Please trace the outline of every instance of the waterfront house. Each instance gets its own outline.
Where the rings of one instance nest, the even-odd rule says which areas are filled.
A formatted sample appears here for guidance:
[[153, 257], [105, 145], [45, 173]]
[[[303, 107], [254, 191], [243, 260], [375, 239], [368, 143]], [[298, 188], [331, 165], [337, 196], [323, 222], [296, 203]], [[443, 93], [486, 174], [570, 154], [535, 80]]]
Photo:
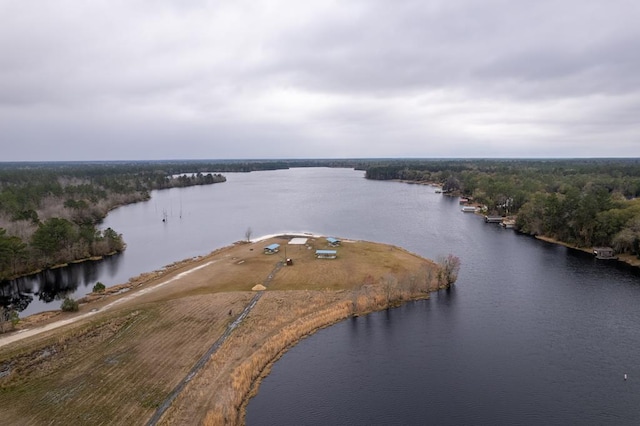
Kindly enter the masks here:
[[612, 259], [618, 259], [615, 255], [614, 250], [610, 247], [594, 247], [593, 252], [597, 259], [605, 259], [603, 260]]

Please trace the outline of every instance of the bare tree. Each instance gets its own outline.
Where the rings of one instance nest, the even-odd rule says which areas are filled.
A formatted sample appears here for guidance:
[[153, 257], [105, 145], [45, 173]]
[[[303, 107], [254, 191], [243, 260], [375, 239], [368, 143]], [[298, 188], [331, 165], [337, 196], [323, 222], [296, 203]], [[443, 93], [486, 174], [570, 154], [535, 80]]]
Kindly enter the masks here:
[[[424, 286], [425, 284], [424, 291], [427, 292], [432, 291], [434, 288], [433, 282], [434, 280], [434, 268], [430, 265], [429, 265], [424, 268]], [[435, 287], [436, 289], [437, 287], [437, 283]]]
[[415, 295], [419, 290], [419, 278], [416, 274], [411, 274], [407, 279], [407, 285], [409, 292], [411, 296]]
[[248, 227], [246, 231], [245, 232], [245, 238], [247, 242], [250, 242], [251, 238], [253, 232], [251, 227]]
[[383, 289], [386, 300], [387, 310], [391, 306], [391, 302], [393, 298], [397, 285], [397, 279], [393, 274], [389, 273], [384, 276], [382, 280]]
[[456, 282], [461, 262], [459, 258], [452, 254], [450, 254], [445, 258], [440, 259], [438, 263], [440, 267], [438, 274], [438, 280], [440, 285], [444, 287], [449, 287]]

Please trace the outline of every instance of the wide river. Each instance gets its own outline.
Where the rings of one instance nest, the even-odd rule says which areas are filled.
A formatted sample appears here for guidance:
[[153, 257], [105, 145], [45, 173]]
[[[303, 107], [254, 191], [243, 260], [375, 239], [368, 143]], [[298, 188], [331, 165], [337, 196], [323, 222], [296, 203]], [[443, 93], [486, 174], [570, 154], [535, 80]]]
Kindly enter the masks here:
[[[345, 169], [311, 168], [226, 175], [227, 183], [154, 192], [150, 201], [122, 207], [109, 214], [104, 223], [122, 233], [128, 246], [124, 254], [103, 263], [58, 272], [49, 278], [76, 296], [87, 293], [97, 280], [109, 285], [125, 282], [132, 276], [159, 268], [174, 261], [203, 254], [243, 238], [249, 226], [255, 236], [290, 231], [307, 231], [333, 236], [394, 244], [433, 259], [452, 253], [462, 258], [460, 277], [451, 291], [436, 293], [431, 299], [339, 323], [303, 340], [280, 359], [247, 407], [247, 425], [499, 424], [625, 424], [640, 425], [640, 274], [615, 262], [596, 261], [591, 255], [553, 245], [486, 223], [476, 215], [461, 212], [457, 199], [436, 194], [434, 187], [365, 180], [362, 172]], [[44, 309], [41, 300], [34, 300], [22, 315]], [[48, 310], [60, 307], [57, 299]], [[161, 222], [165, 211], [169, 220]]]

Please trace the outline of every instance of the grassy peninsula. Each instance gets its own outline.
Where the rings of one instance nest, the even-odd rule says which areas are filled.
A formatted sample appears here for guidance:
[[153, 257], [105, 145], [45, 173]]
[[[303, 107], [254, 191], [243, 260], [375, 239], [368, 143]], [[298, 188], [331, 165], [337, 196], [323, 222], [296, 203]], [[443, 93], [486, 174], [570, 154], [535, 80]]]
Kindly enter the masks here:
[[[41, 316], [43, 322], [22, 324], [23, 332], [0, 337], [0, 415], [7, 424], [138, 424], [152, 419], [164, 404], [167, 409], [157, 416], [157, 424], [243, 424], [245, 405], [273, 363], [290, 347], [306, 335], [343, 319], [400, 304], [406, 301], [428, 297], [430, 292], [446, 285], [439, 265], [397, 247], [361, 241], [343, 241], [336, 259], [315, 259], [315, 249], [329, 249], [325, 238], [310, 237], [305, 245], [287, 245], [290, 237], [282, 236], [258, 242], [235, 244], [202, 257], [179, 262], [162, 270], [137, 277], [103, 295], [91, 295], [76, 314], [62, 313]], [[168, 400], [173, 391], [187, 376], [199, 359], [203, 359], [193, 378]], [[263, 255], [263, 247], [273, 243], [281, 244], [281, 252], [271, 255]], [[210, 356], [203, 357], [224, 334], [228, 336]], [[258, 300], [244, 318], [242, 312], [252, 300]], [[294, 265], [284, 265], [284, 246]], [[265, 285], [266, 291], [252, 291], [255, 285]]]

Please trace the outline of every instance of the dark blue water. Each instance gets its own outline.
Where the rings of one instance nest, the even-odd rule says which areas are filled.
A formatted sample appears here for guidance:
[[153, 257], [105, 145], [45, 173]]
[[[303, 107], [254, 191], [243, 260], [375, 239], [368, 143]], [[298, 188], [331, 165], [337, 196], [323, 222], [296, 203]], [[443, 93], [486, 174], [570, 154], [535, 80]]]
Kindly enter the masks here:
[[[248, 226], [256, 236], [294, 230], [395, 244], [432, 259], [452, 253], [462, 258], [462, 271], [453, 290], [436, 294], [431, 299], [340, 323], [307, 338], [284, 355], [249, 404], [246, 417], [249, 425], [337, 424], [640, 424], [640, 277], [635, 270], [595, 260], [592, 256], [542, 242], [483, 222], [481, 218], [461, 212], [457, 200], [436, 194], [433, 187], [364, 180], [362, 172], [342, 169], [297, 169], [229, 175], [225, 184], [154, 192], [150, 201], [117, 209], [108, 216], [104, 224], [122, 232], [129, 247], [121, 257], [86, 271], [66, 272], [54, 280], [72, 284], [75, 276], [80, 283], [74, 294], [86, 293], [97, 279], [109, 285], [125, 282], [131, 277], [188, 257], [201, 255], [243, 238]], [[162, 224], [163, 211], [167, 212], [169, 221]], [[26, 310], [41, 309], [37, 303]]]
[[[531, 285], [521, 279], [482, 283], [482, 273], [474, 280], [463, 279], [449, 292], [439, 292], [430, 301], [415, 302], [400, 308], [346, 321], [307, 338], [283, 356], [263, 382], [257, 395], [248, 405], [247, 425], [318, 424], [399, 424], [640, 424], [640, 371], [637, 352], [639, 340], [637, 310], [631, 305], [637, 301], [638, 284], [618, 272], [604, 282], [591, 279], [573, 282], [578, 288], [572, 290], [567, 278], [573, 274], [584, 275], [580, 264], [588, 260], [565, 255], [569, 269], [553, 268], [549, 274], [537, 274], [541, 285]], [[562, 256], [561, 250], [542, 248], [540, 260]], [[598, 288], [598, 284], [613, 286], [609, 290]], [[623, 373], [629, 374], [629, 380], [623, 381]]]

